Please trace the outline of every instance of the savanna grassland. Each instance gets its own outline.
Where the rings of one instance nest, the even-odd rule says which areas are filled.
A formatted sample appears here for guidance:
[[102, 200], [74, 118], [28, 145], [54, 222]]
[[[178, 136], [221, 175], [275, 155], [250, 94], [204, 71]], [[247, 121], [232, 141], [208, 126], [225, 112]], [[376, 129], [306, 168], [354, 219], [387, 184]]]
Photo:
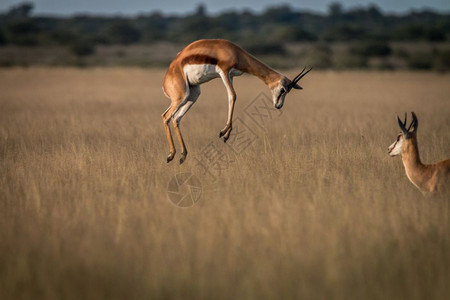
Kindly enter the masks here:
[[[305, 90], [289, 93], [281, 115], [272, 112], [261, 129], [244, 111], [261, 92], [270, 92], [261, 81], [247, 75], [234, 79], [238, 97], [235, 116], [253, 132], [252, 141], [237, 154], [216, 137], [225, 124], [227, 104], [225, 88], [219, 80], [203, 85], [201, 97], [182, 121], [182, 129], [189, 152], [186, 162], [179, 166], [180, 152], [170, 164], [165, 163], [168, 148], [160, 115], [170, 105], [160, 89], [165, 70], [137, 69], [75, 69], [0, 69], [0, 299], [388, 299], [449, 299], [450, 293], [450, 200], [425, 197], [407, 179], [400, 158], [389, 158], [387, 149], [399, 132], [395, 114], [415, 110], [419, 119], [419, 145], [423, 161], [428, 163], [450, 157], [450, 74], [393, 72], [312, 72], [301, 81]], [[186, 172], [194, 174], [202, 184], [202, 197], [193, 207], [179, 208], [169, 201], [167, 189], [172, 176]], [[215, 172], [215, 180], [198, 165], [206, 146], [227, 156], [227, 165], [218, 171], [211, 162], [206, 166]]]

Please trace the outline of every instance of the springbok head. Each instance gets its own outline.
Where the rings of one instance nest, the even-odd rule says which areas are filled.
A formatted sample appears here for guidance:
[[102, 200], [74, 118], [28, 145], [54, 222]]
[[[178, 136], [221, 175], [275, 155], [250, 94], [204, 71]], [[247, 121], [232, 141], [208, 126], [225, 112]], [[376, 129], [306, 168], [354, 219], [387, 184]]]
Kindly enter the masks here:
[[416, 137], [416, 134], [418, 126], [418, 122], [416, 114], [412, 111], [412, 117], [413, 119], [408, 128], [406, 128], [407, 118], [407, 113], [405, 113], [405, 118], [403, 122], [402, 122], [398, 116], [397, 117], [399, 126], [401, 130], [401, 131], [397, 137], [396, 141], [391, 145], [388, 147], [388, 151], [389, 155], [394, 156], [398, 155], [402, 153], [402, 148], [404, 141]]
[[286, 95], [293, 89], [297, 89], [301, 90], [302, 88], [298, 83], [306, 74], [312, 70], [312, 68], [308, 69], [310, 70], [305, 71], [305, 67], [300, 73], [291, 80], [286, 77], [279, 81], [277, 85], [272, 89], [272, 93], [273, 101], [275, 108], [280, 109], [282, 108]]

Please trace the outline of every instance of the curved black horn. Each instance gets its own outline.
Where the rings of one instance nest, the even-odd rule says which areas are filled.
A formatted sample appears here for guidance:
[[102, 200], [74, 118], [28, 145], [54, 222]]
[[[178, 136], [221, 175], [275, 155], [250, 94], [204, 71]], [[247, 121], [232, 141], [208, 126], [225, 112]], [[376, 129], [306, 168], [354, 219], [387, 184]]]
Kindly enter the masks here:
[[400, 119], [398, 115], [397, 116], [399, 126], [404, 134], [406, 135], [408, 132], [408, 131], [405, 126], [406, 125], [406, 121], [407, 115], [405, 112], [405, 122], [403, 123]]
[[304, 68], [302, 72], [296, 77], [294, 81], [296, 83], [307, 74], [313, 69], [311, 68], [305, 72], [303, 72], [306, 69]]
[[304, 72], [306, 68], [305, 66], [302, 71], [292, 79], [292, 82], [296, 82], [297, 78], [302, 75], [303, 71]]
[[412, 128], [413, 128], [413, 132], [416, 132], [418, 127], [418, 120], [416, 115], [413, 111], [412, 113], [411, 112], [412, 116], [413, 119], [409, 127], [408, 126], [408, 131]]
[[407, 112], [405, 112], [405, 116], [403, 124], [406, 128], [407, 120]]
[[291, 88], [302, 78], [309, 72], [313, 69], [311, 68], [305, 72], [306, 68], [305, 66], [302, 71], [296, 76], [292, 79], [291, 84], [288, 86]]

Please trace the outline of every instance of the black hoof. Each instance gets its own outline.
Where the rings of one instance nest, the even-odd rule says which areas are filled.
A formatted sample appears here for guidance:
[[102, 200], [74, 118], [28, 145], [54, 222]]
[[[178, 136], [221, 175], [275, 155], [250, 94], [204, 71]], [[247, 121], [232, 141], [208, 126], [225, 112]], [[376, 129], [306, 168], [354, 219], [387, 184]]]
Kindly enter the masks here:
[[180, 159], [180, 164], [181, 164], [185, 161], [186, 157], [186, 154], [182, 154], [182, 157]]
[[230, 136], [232, 128], [230, 127], [225, 133], [223, 139], [224, 143], [226, 143]]
[[173, 159], [175, 155], [175, 153], [170, 153], [167, 157], [167, 163], [168, 163], [173, 160]]

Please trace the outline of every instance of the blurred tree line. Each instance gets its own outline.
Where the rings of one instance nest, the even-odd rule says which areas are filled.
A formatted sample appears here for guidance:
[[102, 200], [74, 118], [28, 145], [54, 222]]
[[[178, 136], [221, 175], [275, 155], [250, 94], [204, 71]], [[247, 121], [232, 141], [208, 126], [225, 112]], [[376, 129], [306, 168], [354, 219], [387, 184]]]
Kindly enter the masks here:
[[[382, 57], [392, 55], [393, 51], [389, 44], [393, 42], [411, 42], [442, 43], [450, 40], [450, 14], [440, 13], [432, 11], [414, 11], [400, 15], [383, 13], [376, 5], [345, 10], [337, 1], [329, 6], [329, 12], [325, 14], [295, 10], [288, 5], [271, 6], [261, 13], [255, 13], [247, 10], [239, 11], [231, 10], [215, 15], [209, 15], [204, 5], [200, 4], [193, 13], [186, 15], [167, 15], [157, 12], [152, 12], [134, 17], [82, 15], [67, 17], [33, 16], [33, 3], [19, 4], [0, 14], [0, 46], [11, 45], [31, 47], [36, 46], [66, 46], [77, 56], [87, 56], [93, 53], [98, 45], [130, 45], [134, 44], [149, 45], [162, 41], [183, 45], [200, 38], [223, 38], [236, 42], [255, 55], [286, 55], [288, 43], [313, 43], [317, 45], [314, 51], [319, 67], [329, 67], [333, 62], [326, 61], [330, 51], [329, 44], [346, 43], [350, 45], [347, 57], [341, 59], [356, 60], [349, 63], [362, 68], [371, 57]], [[445, 62], [450, 54], [438, 53]], [[427, 62], [417, 62], [418, 66], [427, 66]], [[358, 61], [353, 57], [361, 57], [363, 61]]]

